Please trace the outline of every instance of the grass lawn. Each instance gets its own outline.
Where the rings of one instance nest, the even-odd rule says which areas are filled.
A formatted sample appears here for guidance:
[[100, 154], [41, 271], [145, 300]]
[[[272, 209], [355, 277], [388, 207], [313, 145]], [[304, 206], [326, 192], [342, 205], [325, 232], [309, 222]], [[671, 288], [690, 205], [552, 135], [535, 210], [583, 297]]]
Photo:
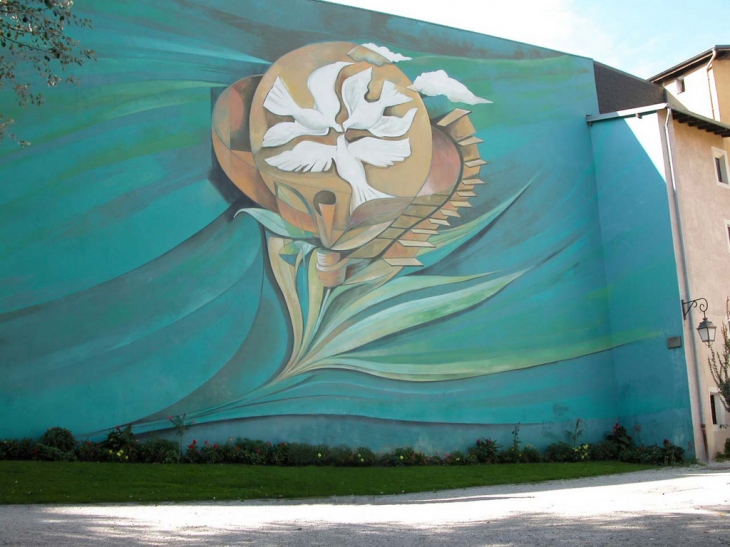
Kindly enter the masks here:
[[0, 461], [0, 504], [134, 502], [138, 503], [316, 497], [391, 494], [515, 483], [525, 483], [613, 474], [649, 469], [653, 466], [612, 462], [596, 462], [557, 464], [511, 464], [443, 467], [364, 468], [310, 467], [293, 468], [234, 465], [174, 465]]

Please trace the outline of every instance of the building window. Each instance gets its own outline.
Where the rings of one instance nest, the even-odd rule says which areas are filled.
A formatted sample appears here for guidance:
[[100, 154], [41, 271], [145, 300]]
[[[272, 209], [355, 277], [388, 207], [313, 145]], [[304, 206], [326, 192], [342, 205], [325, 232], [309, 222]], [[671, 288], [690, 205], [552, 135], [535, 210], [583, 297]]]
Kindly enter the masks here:
[[724, 150], [718, 149], [713, 147], [712, 149], [715, 169], [717, 183], [726, 186], [730, 185], [730, 180], [728, 176], [729, 171], [728, 166], [727, 155]]
[[727, 414], [723, 404], [719, 393], [711, 393], [710, 398], [710, 405], [712, 420], [712, 425], [723, 426], [727, 425]]
[[679, 94], [684, 92], [685, 90], [685, 83], [684, 78], [678, 78], [676, 81], [676, 93]]

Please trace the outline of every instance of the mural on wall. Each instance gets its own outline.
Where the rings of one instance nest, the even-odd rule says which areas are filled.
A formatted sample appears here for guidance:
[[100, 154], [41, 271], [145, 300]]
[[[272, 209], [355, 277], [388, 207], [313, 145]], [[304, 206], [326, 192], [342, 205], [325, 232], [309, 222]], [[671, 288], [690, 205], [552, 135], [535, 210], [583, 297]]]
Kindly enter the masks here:
[[[520, 275], [424, 276], [395, 278], [409, 267], [424, 266], [419, 258], [435, 250], [444, 250], [477, 231], [490, 214], [454, 235], [450, 224], [459, 224], [459, 209], [471, 206], [469, 199], [483, 182], [479, 177], [482, 161], [468, 111], [458, 108], [432, 121], [418, 91], [440, 96], [458, 90], [464, 103], [490, 103], [441, 71], [418, 76], [415, 86], [391, 61], [410, 59], [370, 43], [362, 46], [342, 42], [311, 45], [282, 56], [263, 77], [246, 77], [227, 89], [217, 101], [213, 115], [213, 140], [218, 160], [228, 176], [247, 195], [266, 209], [252, 208], [238, 210], [254, 217], [265, 227], [269, 262], [286, 304], [293, 340], [290, 358], [274, 378], [273, 382], [320, 368], [346, 368], [389, 378], [426, 380], [466, 377], [480, 373], [476, 370], [433, 367], [420, 375], [417, 367], [386, 369], [352, 355], [353, 350], [395, 333], [455, 314], [488, 299]], [[426, 287], [441, 288], [439, 296], [387, 306], [372, 314], [367, 313], [377, 305]], [[464, 281], [480, 280], [465, 288]]]
[[[611, 350], [643, 339], [663, 344], [662, 329], [653, 325], [611, 329], [592, 148], [584, 116], [597, 109], [591, 60], [504, 40], [319, 2], [160, 0], [154, 3], [77, 1], [75, 8], [95, 22], [81, 37], [99, 60], [80, 69], [81, 86], [54, 90], [41, 110], [9, 111], [33, 145], [23, 150], [0, 144], [0, 181], [0, 190], [0, 356], [0, 436], [37, 435], [52, 424], [70, 428], [79, 435], [100, 435], [115, 425], [131, 423], [138, 432], [167, 430], [167, 415], [187, 415], [200, 431], [197, 438], [260, 437], [382, 447], [410, 442], [430, 451], [474, 441], [486, 425], [507, 438], [515, 422], [535, 444], [562, 439], [565, 424], [581, 417], [598, 435], [616, 422], [616, 390]], [[625, 263], [638, 281], [671, 283], [671, 261], [649, 269]], [[648, 411], [676, 407], [672, 400], [641, 398]]]

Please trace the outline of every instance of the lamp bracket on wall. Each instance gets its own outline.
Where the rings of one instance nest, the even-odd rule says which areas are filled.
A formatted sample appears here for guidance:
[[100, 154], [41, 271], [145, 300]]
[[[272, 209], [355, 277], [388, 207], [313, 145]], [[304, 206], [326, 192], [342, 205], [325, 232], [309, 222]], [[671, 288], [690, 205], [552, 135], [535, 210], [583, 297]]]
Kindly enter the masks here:
[[694, 300], [686, 301], [682, 300], [682, 305], [683, 317], [685, 320], [689, 312], [693, 307], [697, 307], [703, 314], [706, 318], [706, 312], [708, 308], [708, 301], [704, 298], [699, 298]]
[[700, 298], [688, 301], [681, 300], [682, 304], [683, 317], [685, 320], [689, 312], [693, 307], [697, 307], [703, 314], [703, 318], [699, 325], [696, 328], [703, 343], [704, 343], [710, 348], [715, 339], [716, 327], [707, 317], [706, 312], [708, 308], [708, 301], [704, 298]]

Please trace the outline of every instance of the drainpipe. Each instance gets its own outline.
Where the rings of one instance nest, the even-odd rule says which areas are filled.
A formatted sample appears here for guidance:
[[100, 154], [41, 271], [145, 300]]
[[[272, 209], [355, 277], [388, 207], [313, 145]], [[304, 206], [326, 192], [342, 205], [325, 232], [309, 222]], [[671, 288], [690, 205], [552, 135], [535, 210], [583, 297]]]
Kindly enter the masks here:
[[705, 69], [707, 79], [710, 102], [712, 117], [714, 119], [718, 119], [715, 115], [715, 102], [713, 96], [713, 86], [711, 85], [710, 74], [710, 70], [712, 70], [713, 61], [717, 58], [717, 48], [713, 47], [712, 51], [713, 51], [712, 55]]
[[[668, 107], [664, 127], [664, 137], [667, 149], [669, 168], [673, 191], [673, 206], [677, 223], [679, 245], [684, 283], [682, 299], [686, 301], [690, 301], [690, 289], [689, 274], [686, 257], [686, 250], [682, 226], [677, 188], [669, 128], [669, 124], [672, 119], [672, 109]], [[701, 375], [699, 367], [700, 357], [694, 335], [688, 337], [694, 364], [696, 387], [696, 396], [699, 402], [700, 424], [705, 457], [709, 460], [706, 426], [704, 422], [705, 412], [705, 407], [701, 384]], [[692, 311], [690, 310], [689, 317], [690, 325], [694, 325]]]

